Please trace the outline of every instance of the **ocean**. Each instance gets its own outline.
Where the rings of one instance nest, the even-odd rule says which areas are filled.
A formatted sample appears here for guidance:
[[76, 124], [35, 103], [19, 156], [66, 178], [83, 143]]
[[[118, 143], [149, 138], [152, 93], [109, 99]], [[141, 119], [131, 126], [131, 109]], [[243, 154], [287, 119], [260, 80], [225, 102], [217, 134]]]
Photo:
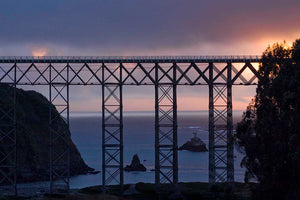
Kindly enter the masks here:
[[[154, 112], [124, 112], [124, 166], [130, 163], [134, 154], [138, 154], [142, 164], [147, 168], [147, 172], [124, 172], [124, 182], [129, 183], [146, 182], [154, 184], [155, 172], [150, 170], [155, 168], [154, 132]], [[101, 148], [102, 144], [101, 138], [101, 113], [70, 113], [70, 129], [73, 141], [79, 150], [83, 159], [88, 165], [96, 170], [102, 171], [102, 152]], [[208, 152], [200, 152], [178, 151], [179, 182], [208, 182]], [[178, 113], [178, 146], [180, 146], [193, 137], [193, 132], [197, 132], [199, 137], [204, 141], [208, 149], [208, 111], [182, 111]], [[102, 172], [98, 174], [79, 175], [70, 178], [70, 188], [80, 188], [89, 186], [102, 184]], [[235, 147], [234, 153], [235, 181], [243, 182], [245, 169], [239, 167], [243, 156]], [[235, 124], [242, 118], [242, 111], [234, 111], [233, 119]]]

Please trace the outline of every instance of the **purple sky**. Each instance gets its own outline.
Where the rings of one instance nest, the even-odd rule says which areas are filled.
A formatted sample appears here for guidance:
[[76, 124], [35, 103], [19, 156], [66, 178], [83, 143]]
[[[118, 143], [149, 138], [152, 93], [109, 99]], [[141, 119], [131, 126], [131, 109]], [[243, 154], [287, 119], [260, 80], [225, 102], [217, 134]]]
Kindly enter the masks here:
[[[253, 0], [249, 1], [239, 0], [162, 0], [152, 0], [148, 1], [136, 0], [53, 0], [49, 1], [35, 0], [0, 0], [0, 55], [95, 55], [99, 56], [104, 55], [231, 55], [260, 54], [268, 45], [278, 41], [286, 40], [289, 44], [300, 36], [300, 0]], [[151, 97], [144, 93], [144, 89], [137, 89], [141, 92], [137, 95], [128, 89], [131, 95], [127, 95], [126, 99], [145, 99], [136, 107], [143, 107], [151, 104]], [[237, 104], [239, 109], [246, 105], [256, 89], [239, 89], [242, 95], [234, 100], [243, 104]], [[182, 95], [186, 98], [201, 98], [206, 99], [207, 93], [203, 91], [193, 95], [199, 89], [182, 89]], [[84, 88], [86, 92], [94, 103], [100, 101], [93, 89]], [[81, 105], [83, 101], [74, 94], [74, 110], [85, 110]], [[205, 107], [197, 106], [198, 110], [208, 108], [205, 101]], [[95, 106], [91, 101], [89, 108]], [[184, 103], [188, 100], [180, 99]], [[182, 109], [190, 109], [183, 106]]]

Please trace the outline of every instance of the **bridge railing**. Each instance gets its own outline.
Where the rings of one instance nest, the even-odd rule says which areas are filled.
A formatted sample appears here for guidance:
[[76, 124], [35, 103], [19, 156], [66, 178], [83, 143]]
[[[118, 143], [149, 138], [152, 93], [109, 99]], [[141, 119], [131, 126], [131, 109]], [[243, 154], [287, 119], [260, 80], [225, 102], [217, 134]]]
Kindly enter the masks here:
[[0, 56], [0, 62], [4, 63], [7, 62], [54, 62], [52, 63], [59, 62], [86, 62], [91, 61], [95, 62], [96, 61], [100, 62], [104, 61], [127, 62], [131, 62], [129, 61], [135, 62], [139, 61], [144, 62], [148, 61], [151, 62], [161, 62], [184, 61], [201, 61], [205, 62], [212, 61], [216, 62], [217, 61], [227, 62], [234, 61], [245, 61], [258, 62], [261, 60], [261, 56], [255, 55], [240, 55], [236, 56], [230, 55], [225, 55], [223, 56]]

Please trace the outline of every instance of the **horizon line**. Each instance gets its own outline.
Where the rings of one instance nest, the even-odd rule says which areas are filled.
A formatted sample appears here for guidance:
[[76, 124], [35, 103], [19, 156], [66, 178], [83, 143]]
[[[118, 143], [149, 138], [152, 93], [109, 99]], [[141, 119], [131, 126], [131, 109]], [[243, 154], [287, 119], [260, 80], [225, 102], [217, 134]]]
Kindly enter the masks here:
[[[69, 111], [69, 113], [102, 113], [102, 111]], [[155, 110], [139, 110], [133, 111], [135, 110], [125, 110], [127, 111], [123, 111], [123, 113], [126, 112], [141, 112], [139, 113], [144, 112], [155, 112]], [[196, 112], [209, 111], [209, 109], [205, 110], [177, 110], [177, 112]], [[233, 111], [245, 111], [245, 109], [233, 109]]]

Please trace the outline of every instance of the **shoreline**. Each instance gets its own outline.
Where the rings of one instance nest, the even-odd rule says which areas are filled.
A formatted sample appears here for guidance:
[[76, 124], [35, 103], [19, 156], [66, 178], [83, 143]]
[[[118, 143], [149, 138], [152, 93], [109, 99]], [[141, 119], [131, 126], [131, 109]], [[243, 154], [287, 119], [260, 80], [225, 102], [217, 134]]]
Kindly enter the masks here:
[[[49, 190], [45, 190], [42, 192], [33, 192], [35, 188], [27, 188], [22, 190], [24, 191], [19, 191], [19, 196], [17, 199], [27, 199], [34, 200], [32, 199], [47, 200], [65, 199], [67, 200], [72, 199], [76, 200], [91, 199], [108, 199], [106, 198], [115, 199], [156, 199], [159, 194], [163, 199], [167, 199], [174, 195], [181, 196], [187, 199], [204, 199], [225, 198], [229, 195], [236, 198], [243, 199], [251, 199], [251, 188], [257, 184], [255, 183], [247, 183], [235, 182], [233, 191], [231, 185], [224, 183], [218, 183], [212, 186], [208, 183], [200, 182], [180, 182], [177, 188], [170, 184], [162, 184], [158, 193], [156, 189], [155, 184], [151, 183], [146, 183], [140, 182], [135, 184], [123, 184], [124, 191], [122, 195], [120, 192], [120, 185], [112, 185], [107, 187], [107, 191], [105, 197], [103, 194], [102, 189], [100, 185], [82, 188], [80, 189], [72, 189], [68, 192], [62, 190], [58, 192], [53, 194], [49, 194]], [[16, 197], [10, 196], [6, 194], [1, 191], [0, 200], [4, 199], [9, 200], [16, 199]], [[25, 193], [23, 192], [27, 192], [27, 195], [21, 195]]]

